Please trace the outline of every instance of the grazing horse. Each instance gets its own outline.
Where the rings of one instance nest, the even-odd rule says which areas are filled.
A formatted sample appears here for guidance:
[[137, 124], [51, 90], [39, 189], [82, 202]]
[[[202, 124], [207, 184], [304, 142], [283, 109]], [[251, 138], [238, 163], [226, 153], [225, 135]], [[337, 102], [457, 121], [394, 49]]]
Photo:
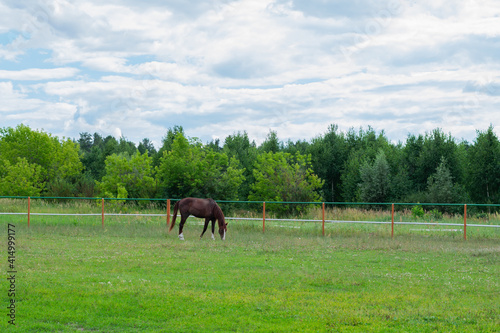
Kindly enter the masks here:
[[191, 215], [200, 218], [205, 218], [204, 228], [200, 238], [201, 239], [207, 229], [210, 220], [212, 223], [212, 239], [216, 239], [214, 237], [215, 220], [218, 220], [219, 229], [219, 233], [222, 240], [225, 240], [225, 237], [227, 229], [227, 224], [225, 221], [224, 215], [221, 209], [213, 199], [185, 198], [175, 203], [174, 208], [174, 213], [172, 223], [169, 228], [169, 232], [172, 230], [175, 224], [177, 213], [179, 210], [181, 217], [181, 221], [179, 225], [179, 239], [184, 240], [183, 231], [183, 227], [187, 219]]

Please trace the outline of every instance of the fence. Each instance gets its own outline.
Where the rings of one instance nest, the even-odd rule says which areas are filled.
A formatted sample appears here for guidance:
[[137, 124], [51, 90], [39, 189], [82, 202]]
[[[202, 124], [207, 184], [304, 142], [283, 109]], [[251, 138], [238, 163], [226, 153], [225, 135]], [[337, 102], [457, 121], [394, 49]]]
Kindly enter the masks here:
[[[226, 217], [227, 220], [256, 221], [262, 221], [262, 232], [265, 232], [267, 222], [285, 221], [292, 222], [312, 222], [321, 223], [322, 235], [325, 235], [325, 223], [378, 224], [390, 224], [391, 228], [391, 237], [394, 237], [394, 229], [395, 225], [415, 225], [438, 226], [456, 226], [463, 227], [463, 239], [467, 240], [467, 227], [475, 227], [500, 228], [500, 224], [471, 224], [467, 222], [467, 211], [468, 207], [500, 207], [500, 204], [448, 204], [426, 203], [363, 203], [341, 202], [278, 202], [280, 201], [267, 202], [267, 204], [290, 205], [321, 205], [321, 219], [297, 219], [269, 218], [266, 214], [266, 201], [227, 201], [221, 200], [217, 203], [229, 203], [261, 205], [262, 209], [262, 217], [255, 218], [249, 217]], [[107, 198], [65, 197], [37, 197], [15, 196], [0, 196], [0, 199], [27, 199], [27, 208], [26, 212], [0, 212], [0, 215], [27, 215], [27, 226], [30, 227], [31, 220], [31, 216], [100, 216], [102, 228], [105, 228], [105, 216], [148, 216], [165, 217], [166, 226], [170, 226], [171, 210], [171, 203], [181, 199], [171, 199], [119, 198]], [[463, 208], [463, 223], [442, 223], [438, 222], [400, 221], [395, 221], [395, 208], [399, 206], [429, 206], [434, 207], [439, 206], [456, 207]], [[387, 207], [390, 208], [391, 216], [391, 221], [367, 221], [345, 220], [325, 219], [325, 207], [369, 206]], [[101, 210], [100, 213], [37, 213], [32, 212], [31, 205], [31, 200], [86, 200], [99, 201]], [[105, 201], [133, 201], [137, 202], [144, 201], [162, 202], [165, 203], [165, 213], [160, 214], [130, 213], [105, 213]]]

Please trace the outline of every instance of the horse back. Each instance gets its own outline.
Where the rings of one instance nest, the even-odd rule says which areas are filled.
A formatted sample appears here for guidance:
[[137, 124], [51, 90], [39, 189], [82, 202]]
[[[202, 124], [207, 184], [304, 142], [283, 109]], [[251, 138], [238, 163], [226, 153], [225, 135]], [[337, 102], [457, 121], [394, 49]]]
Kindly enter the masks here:
[[213, 213], [212, 213], [214, 205], [217, 205], [213, 199], [188, 198], [183, 198], [179, 203], [179, 209], [182, 214], [189, 214], [194, 216], [200, 218], [212, 217]]

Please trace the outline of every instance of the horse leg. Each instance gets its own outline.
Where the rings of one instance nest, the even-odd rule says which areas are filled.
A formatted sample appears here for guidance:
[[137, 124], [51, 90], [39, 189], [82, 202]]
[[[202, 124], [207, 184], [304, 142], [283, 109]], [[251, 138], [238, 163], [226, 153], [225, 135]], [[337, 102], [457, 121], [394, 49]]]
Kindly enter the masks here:
[[215, 227], [215, 221], [216, 219], [214, 218], [211, 220], [212, 224], [211, 223], [212, 231], [212, 235], [211, 237], [214, 241], [215, 239], [214, 235]]
[[183, 231], [183, 227], [186, 221], [188, 216], [182, 215], [181, 216], [181, 221], [179, 225], [179, 236], [178, 236], [180, 240], [184, 240]]
[[205, 221], [203, 231], [201, 235], [200, 234], [200, 239], [202, 238], [207, 229], [209, 221], [209, 218], [205, 218]]

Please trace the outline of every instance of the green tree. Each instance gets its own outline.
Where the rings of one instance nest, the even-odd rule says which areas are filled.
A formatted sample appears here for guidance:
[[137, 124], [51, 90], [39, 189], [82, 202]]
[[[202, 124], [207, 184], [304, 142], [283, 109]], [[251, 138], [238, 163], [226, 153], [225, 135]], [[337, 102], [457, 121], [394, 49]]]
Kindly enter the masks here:
[[474, 145], [468, 148], [468, 158], [469, 164], [467, 168], [467, 187], [472, 199], [478, 203], [498, 203], [500, 200], [500, 142], [494, 131], [492, 124], [485, 132], [478, 131]]
[[88, 172], [93, 179], [100, 181], [105, 174], [105, 162], [107, 157], [113, 154], [118, 154], [125, 153], [131, 156], [135, 154], [137, 150], [134, 143], [131, 142], [122, 137], [118, 140], [110, 135], [104, 138], [96, 132], [93, 136], [88, 133], [80, 133], [80, 138], [78, 141], [81, 148], [84, 147], [81, 152], [81, 160], [84, 166], [86, 172]]
[[241, 167], [240, 162], [233, 156], [229, 161], [226, 154], [209, 150], [203, 154], [201, 163], [204, 167], [205, 171], [203, 177], [203, 184], [200, 191], [209, 197], [228, 200], [237, 200], [239, 196], [238, 191], [244, 180], [244, 171]]
[[221, 200], [233, 200], [238, 199], [238, 189], [244, 180], [243, 169], [240, 169], [239, 163], [236, 158], [229, 159], [225, 153], [216, 152], [209, 149], [205, 150], [200, 142], [192, 139], [188, 140], [182, 133], [178, 133], [173, 142], [169, 151], [164, 151], [157, 172], [158, 181], [162, 189], [161, 192], [164, 197], [176, 198], [180, 198], [192, 196], [203, 197], [210, 197]]
[[456, 203], [458, 200], [460, 191], [459, 187], [454, 184], [452, 175], [446, 164], [446, 160], [443, 156], [439, 165], [436, 169], [435, 173], [428, 178], [428, 186], [427, 190], [428, 194], [428, 201], [432, 203]]
[[[255, 164], [254, 173], [255, 183], [251, 185], [251, 191], [249, 195], [249, 200], [301, 202], [309, 202], [320, 201], [322, 196], [317, 192], [321, 189], [323, 182], [319, 177], [314, 174], [311, 165], [311, 157], [299, 154], [292, 155], [287, 153], [279, 152], [280, 153], [267, 152], [259, 155]], [[268, 208], [280, 215], [285, 215], [299, 212], [301, 206], [293, 205], [274, 205]]]
[[461, 169], [460, 171], [457, 155], [457, 145], [451, 134], [445, 135], [441, 129], [435, 129], [430, 133], [426, 133], [423, 143], [421, 151], [418, 157], [415, 172], [415, 184], [419, 189], [426, 188], [428, 178], [432, 175], [440, 164], [443, 156], [447, 163], [447, 166], [451, 173], [452, 177], [458, 181], [461, 181]]
[[[394, 202], [399, 202], [408, 200], [407, 202], [414, 202], [414, 200], [409, 200], [409, 197], [414, 191], [414, 187], [412, 182], [406, 165], [402, 164], [399, 164], [396, 169], [396, 173], [390, 177], [390, 200]], [[423, 201], [421, 200], [415, 200], [418, 201]]]
[[380, 150], [376, 157], [372, 165], [367, 161], [364, 162], [360, 170], [361, 181], [360, 188], [360, 197], [362, 201], [369, 202], [385, 202], [389, 196], [390, 186], [390, 168], [383, 150]]
[[116, 150], [116, 153], [126, 153], [131, 156], [135, 154], [137, 151], [137, 149], [134, 143], [130, 141], [128, 141], [125, 137], [121, 136], [119, 141], [118, 144], [118, 146]]
[[162, 145], [158, 151], [154, 159], [153, 164], [156, 168], [160, 165], [160, 161], [165, 151], [171, 151], [172, 149], [173, 143], [175, 139], [178, 134], [183, 134], [181, 135], [185, 136], [184, 130], [182, 126], [175, 125], [173, 128], [168, 128], [167, 132], [163, 138], [162, 139]]
[[361, 178], [360, 171], [364, 161], [364, 157], [362, 152], [353, 150], [350, 153], [348, 158], [345, 163], [341, 176], [342, 186], [341, 188], [343, 200], [347, 202], [355, 202], [360, 200], [360, 189], [359, 185], [361, 182]]
[[402, 160], [402, 164], [406, 166], [409, 175], [415, 187], [414, 191], [420, 190], [424, 190], [425, 186], [417, 176], [417, 170], [419, 163], [419, 158], [422, 151], [423, 150], [424, 138], [422, 135], [416, 136], [412, 134], [409, 134], [406, 140], [406, 143], [402, 150], [402, 154], [403, 156]]
[[8, 162], [10, 166], [18, 164], [20, 159], [25, 159], [30, 169], [34, 165], [40, 167], [39, 171], [30, 174], [35, 175], [40, 178], [32, 181], [36, 183], [43, 184], [42, 193], [45, 188], [45, 184], [57, 181], [62, 181], [69, 182], [80, 174], [83, 167], [79, 157], [79, 145], [69, 139], [63, 140], [41, 131], [36, 131], [32, 130], [27, 126], [21, 124], [14, 128], [6, 128], [0, 129], [0, 158]]
[[140, 153], [142, 154], [147, 153], [149, 157], [154, 157], [157, 153], [157, 152], [153, 144], [148, 138], [144, 138], [139, 144], [137, 148]]
[[338, 126], [331, 124], [328, 131], [325, 135], [313, 139], [308, 151], [311, 155], [312, 164], [315, 172], [320, 178], [324, 180], [323, 191], [325, 200], [334, 202], [342, 200], [341, 186], [342, 184], [342, 171], [345, 165], [348, 155], [347, 146], [344, 134], [338, 130]]
[[96, 182], [97, 188], [102, 196], [120, 198], [149, 198], [154, 196], [155, 188], [155, 181], [153, 177], [152, 160], [146, 153], [142, 154], [138, 152], [131, 156], [125, 153], [119, 155], [113, 154], [107, 157], [105, 163], [105, 174], [100, 182]]
[[289, 139], [283, 147], [282, 150], [284, 152], [289, 153], [293, 155], [297, 153], [304, 154], [302, 155], [307, 155], [310, 148], [310, 144], [308, 141], [304, 140], [298, 140], [295, 142]]
[[346, 135], [346, 142], [348, 155], [341, 172], [341, 191], [343, 200], [352, 202], [361, 200], [361, 189], [360, 185], [362, 181], [360, 171], [365, 162], [370, 163], [375, 160], [377, 154], [381, 149], [387, 155], [391, 153], [393, 149], [383, 131], [378, 134], [370, 127], [365, 131], [361, 127], [357, 133], [353, 128], [349, 130]]
[[224, 148], [220, 146], [220, 140], [221, 139], [217, 138], [209, 142], [205, 145], [205, 149], [212, 150], [216, 152], [221, 152], [223, 149]]
[[20, 158], [18, 157], [16, 162], [13, 166], [8, 160], [0, 159], [0, 195], [5, 196], [40, 196], [45, 184], [42, 179], [42, 170], [41, 166], [33, 163], [30, 164], [26, 158]]
[[82, 132], [84, 133], [80, 133], [80, 137], [78, 141], [80, 148], [80, 152], [83, 153], [89, 153], [93, 145], [93, 138], [91, 134], [87, 132]]
[[264, 142], [259, 146], [259, 150], [263, 152], [271, 152], [275, 153], [280, 151], [282, 145], [281, 145], [276, 131], [271, 130], [268, 134]]
[[240, 162], [241, 168], [244, 168], [243, 175], [245, 180], [238, 189], [238, 197], [242, 200], [246, 200], [250, 192], [250, 186], [254, 181], [253, 169], [257, 154], [257, 150], [255, 142], [250, 142], [247, 132], [239, 132], [232, 135], [227, 136], [224, 142], [223, 151], [230, 159], [234, 158]]

